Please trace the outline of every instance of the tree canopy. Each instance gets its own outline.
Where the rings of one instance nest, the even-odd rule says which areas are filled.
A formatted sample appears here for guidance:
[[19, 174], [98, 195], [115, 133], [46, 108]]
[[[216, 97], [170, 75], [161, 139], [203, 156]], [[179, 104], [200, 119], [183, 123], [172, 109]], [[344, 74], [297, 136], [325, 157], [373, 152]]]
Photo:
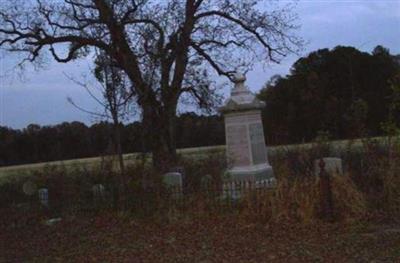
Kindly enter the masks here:
[[[393, 90], [392, 85], [399, 85], [397, 80], [400, 73], [400, 63], [398, 57], [390, 54], [389, 50], [381, 46], [377, 46], [371, 53], [362, 52], [352, 47], [338, 46], [332, 49], [321, 49], [313, 52], [295, 62], [291, 69], [290, 74], [286, 76], [274, 76], [260, 93], [259, 97], [266, 102], [267, 106], [264, 112], [264, 120], [268, 141], [272, 143], [292, 143], [312, 140], [321, 132], [328, 132], [332, 138], [338, 139], [382, 135], [381, 125], [389, 116], [389, 106], [393, 97]], [[396, 122], [400, 123], [400, 113], [397, 111]]]

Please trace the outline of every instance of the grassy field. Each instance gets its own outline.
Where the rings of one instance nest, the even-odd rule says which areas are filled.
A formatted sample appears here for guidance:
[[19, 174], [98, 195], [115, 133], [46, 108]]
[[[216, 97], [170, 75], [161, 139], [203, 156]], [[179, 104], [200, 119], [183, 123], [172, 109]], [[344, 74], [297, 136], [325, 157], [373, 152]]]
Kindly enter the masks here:
[[[57, 166], [62, 165], [66, 167], [81, 166], [88, 168], [100, 165], [103, 158], [101, 157], [89, 157], [91, 158], [86, 158], [67, 160], [19, 165], [0, 167], [0, 183], [9, 178], [15, 176], [28, 176], [31, 172], [42, 169], [47, 166]], [[220, 145], [218, 146], [213, 146], [201, 147], [178, 149], [178, 153], [184, 157], [191, 157], [200, 158], [206, 156], [211, 153], [221, 153], [225, 151], [225, 145]], [[362, 148], [362, 139], [357, 139], [355, 140], [339, 140], [330, 142], [333, 152], [338, 153], [351, 143], [353, 150]], [[308, 143], [304, 144], [299, 144], [275, 146], [268, 147], [268, 156], [274, 156], [277, 152], [296, 149], [307, 149], [313, 147], [316, 143]], [[124, 155], [124, 159], [127, 164], [134, 162], [140, 155], [140, 153], [129, 153]], [[377, 137], [372, 139], [379, 140], [382, 144], [387, 141], [387, 137]]]

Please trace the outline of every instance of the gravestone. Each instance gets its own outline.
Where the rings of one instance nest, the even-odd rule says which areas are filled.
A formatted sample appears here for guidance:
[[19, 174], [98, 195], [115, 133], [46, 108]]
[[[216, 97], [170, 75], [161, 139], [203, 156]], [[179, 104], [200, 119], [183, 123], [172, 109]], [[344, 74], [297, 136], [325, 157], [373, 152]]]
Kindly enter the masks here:
[[229, 167], [228, 173], [230, 180], [237, 181], [260, 181], [274, 178], [272, 167], [269, 164], [267, 156], [267, 150], [265, 145], [264, 134], [261, 116], [261, 109], [266, 105], [260, 101], [256, 97], [244, 84], [246, 79], [244, 75], [236, 72], [233, 78], [234, 83], [234, 87], [231, 92], [231, 97], [227, 99], [224, 106], [219, 109], [224, 115], [226, 139], [226, 151]]
[[[343, 170], [342, 159], [340, 158], [330, 157], [329, 157], [322, 158], [322, 159], [325, 165], [324, 168], [327, 173], [332, 176], [339, 175], [343, 175]], [[320, 168], [319, 164], [321, 159], [318, 159], [314, 161], [314, 167], [315, 175], [318, 176], [320, 175]]]
[[36, 184], [28, 180], [24, 183], [22, 189], [23, 187], [23, 191], [26, 195], [31, 196], [35, 194], [36, 192], [37, 187]]
[[178, 172], [170, 172], [163, 175], [163, 182], [166, 186], [169, 191], [171, 191], [173, 199], [181, 196], [182, 192], [182, 188], [183, 184], [182, 179], [182, 174]]
[[101, 184], [96, 184], [92, 186], [92, 193], [94, 201], [97, 202], [105, 199], [105, 187]]
[[38, 195], [40, 204], [44, 206], [48, 207], [49, 203], [48, 193], [48, 189], [46, 188], [42, 188], [38, 190]]
[[186, 169], [182, 166], [177, 166], [170, 168], [168, 172], [171, 173], [180, 173], [181, 175], [181, 185], [182, 190], [183, 194], [187, 190], [187, 180], [185, 170]]

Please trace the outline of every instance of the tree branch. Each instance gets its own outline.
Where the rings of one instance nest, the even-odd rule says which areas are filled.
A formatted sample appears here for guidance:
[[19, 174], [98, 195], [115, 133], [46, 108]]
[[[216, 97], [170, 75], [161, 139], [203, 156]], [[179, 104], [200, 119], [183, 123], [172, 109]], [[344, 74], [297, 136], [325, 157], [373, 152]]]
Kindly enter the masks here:
[[232, 76], [231, 75], [235, 72], [233, 71], [225, 71], [212, 59], [210, 55], [207, 54], [205, 50], [204, 50], [195, 43], [193, 42], [192, 41], [191, 45], [197, 52], [197, 53], [205, 59], [214, 69], [220, 75], [226, 76], [227, 77], [232, 80]]
[[279, 61], [278, 61], [273, 58], [272, 53], [275, 52], [280, 53], [279, 50], [272, 48], [263, 38], [257, 31], [257, 29], [250, 26], [246, 24], [241, 20], [221, 11], [217, 11], [213, 10], [213, 11], [204, 12], [199, 14], [195, 16], [195, 20], [199, 20], [202, 18], [213, 16], [217, 16], [225, 19], [238, 25], [245, 30], [255, 36], [258, 41], [262, 44], [262, 46], [268, 50], [268, 55], [271, 61], [276, 62], [274, 63], [279, 63]]

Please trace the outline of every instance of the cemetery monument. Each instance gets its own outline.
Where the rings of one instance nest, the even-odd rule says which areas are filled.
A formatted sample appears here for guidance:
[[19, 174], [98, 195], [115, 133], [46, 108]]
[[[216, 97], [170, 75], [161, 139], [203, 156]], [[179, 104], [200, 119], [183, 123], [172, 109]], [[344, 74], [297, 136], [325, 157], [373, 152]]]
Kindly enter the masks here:
[[261, 116], [261, 110], [266, 104], [257, 99], [255, 95], [245, 86], [246, 77], [240, 73], [235, 73], [233, 80], [234, 84], [231, 95], [220, 109], [224, 116], [225, 125], [226, 147], [226, 151], [229, 167], [228, 173], [231, 180], [238, 181], [244, 180], [249, 181], [261, 181], [265, 180], [273, 182], [274, 178], [273, 170], [268, 161]]

